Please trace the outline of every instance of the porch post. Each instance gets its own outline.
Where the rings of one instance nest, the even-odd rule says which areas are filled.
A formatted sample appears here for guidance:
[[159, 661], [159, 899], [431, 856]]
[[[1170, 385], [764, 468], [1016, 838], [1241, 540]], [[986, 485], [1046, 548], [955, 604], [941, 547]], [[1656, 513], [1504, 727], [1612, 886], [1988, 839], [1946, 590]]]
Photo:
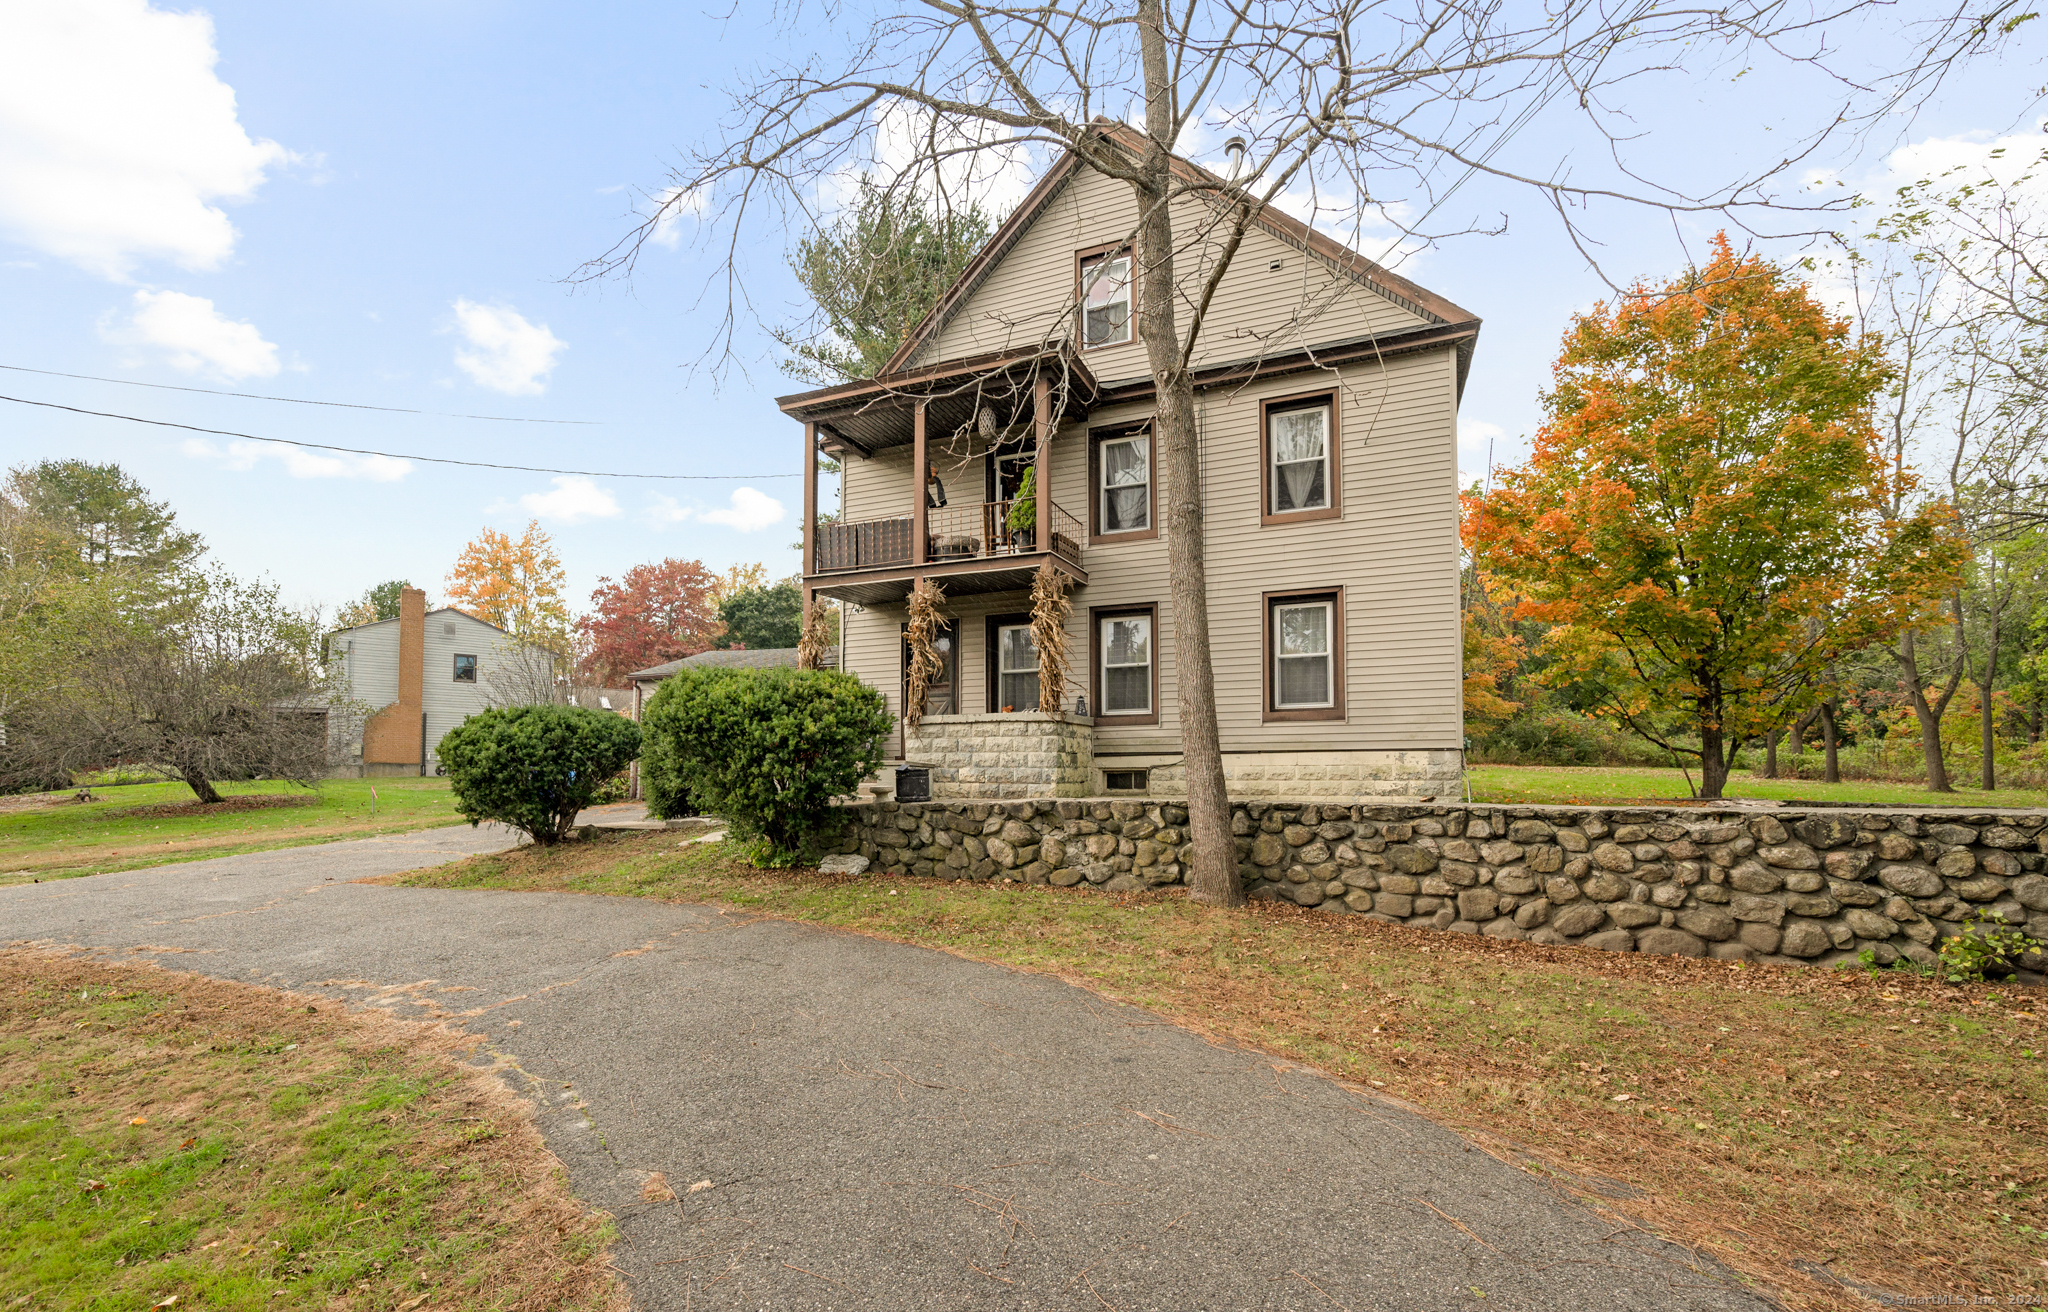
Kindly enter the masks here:
[[[816, 423], [807, 421], [803, 424], [805, 458], [801, 573], [804, 580], [816, 573], [816, 537], [818, 486]], [[808, 597], [808, 585], [806, 581], [805, 592]]]
[[1050, 380], [1041, 371], [1034, 380], [1033, 403], [1035, 436], [1034, 479], [1036, 498], [1034, 515], [1037, 550], [1050, 551], [1053, 543], [1050, 491], [1050, 448], [1053, 432], [1050, 398]]
[[927, 563], [928, 537], [927, 481], [928, 465], [926, 403], [920, 398], [914, 403], [913, 426], [913, 535], [911, 559], [912, 566], [921, 566]]

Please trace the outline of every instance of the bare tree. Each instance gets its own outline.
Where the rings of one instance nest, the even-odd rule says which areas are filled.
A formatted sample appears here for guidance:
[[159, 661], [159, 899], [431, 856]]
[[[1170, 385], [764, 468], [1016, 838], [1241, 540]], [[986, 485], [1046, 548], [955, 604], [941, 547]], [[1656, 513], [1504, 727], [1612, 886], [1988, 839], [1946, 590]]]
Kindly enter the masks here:
[[9, 721], [9, 742], [22, 760], [65, 775], [126, 764], [154, 768], [184, 780], [202, 804], [221, 802], [217, 780], [262, 777], [313, 783], [327, 766], [329, 688], [318, 654], [319, 619], [280, 605], [276, 588], [215, 572], [187, 578], [175, 597], [150, 596], [146, 608], [103, 605], [85, 617], [90, 659], [52, 675], [49, 685]]
[[481, 685], [487, 707], [495, 709], [533, 705], [565, 704], [569, 697], [569, 662], [560, 660], [545, 648], [509, 640], [498, 644], [481, 670]]
[[[725, 319], [711, 354], [730, 353], [734, 318], [748, 304], [734, 256], [756, 207], [812, 209], [822, 181], [851, 169], [926, 190], [956, 210], [970, 203], [976, 179], [1032, 150], [1052, 150], [1130, 188], [1136, 207], [1129, 239], [1138, 275], [1137, 327], [1154, 383], [1191, 839], [1193, 896], [1225, 905], [1240, 902], [1211, 669], [1193, 366], [1211, 304], [1249, 229], [1292, 190], [1308, 192], [1319, 224], [1358, 237], [1370, 219], [1392, 217], [1376, 198], [1399, 192], [1417, 218], [1399, 226], [1424, 241], [1457, 226], [1430, 227], [1438, 208], [1473, 175], [1519, 184], [1556, 214], [1584, 253], [1586, 207], [1608, 201], [1651, 207], [1660, 214], [1751, 214], [1770, 206], [1773, 186], [1829, 142], [1926, 95], [1959, 59], [1999, 45], [2017, 19], [2006, 4], [1972, 19], [1960, 7], [1902, 32], [1907, 51], [1875, 82], [1832, 69], [1828, 30], [1885, 13], [1864, 0], [1834, 6], [1754, 0], [1705, 9], [1676, 0], [1566, 0], [1529, 11], [1450, 0], [1185, 0], [1055, 0], [1023, 6], [967, 0], [911, 0], [876, 13], [834, 68], [795, 62], [740, 87], [721, 133], [684, 160], [633, 232], [577, 276], [629, 274], [645, 241], [684, 217], [701, 214], [725, 244]], [[1839, 110], [1763, 170], [1707, 188], [1653, 182], [1633, 161], [1642, 148], [1621, 98], [1633, 84], [1690, 63], [1725, 59], [1779, 73], [1803, 67], [1842, 77]], [[1612, 149], [1612, 183], [1575, 184], [1561, 162], [1505, 153], [1520, 131], [1552, 108], [1588, 123]], [[1227, 179], [1184, 160], [1198, 135], [1242, 137], [1244, 158]], [[883, 161], [891, 126], [909, 158]], [[1376, 277], [1376, 265], [1355, 259], [1358, 277]], [[812, 15], [801, 6], [792, 13], [793, 33]], [[828, 29], [841, 15], [831, 8], [816, 16]], [[1130, 112], [1132, 126], [1102, 117]]]

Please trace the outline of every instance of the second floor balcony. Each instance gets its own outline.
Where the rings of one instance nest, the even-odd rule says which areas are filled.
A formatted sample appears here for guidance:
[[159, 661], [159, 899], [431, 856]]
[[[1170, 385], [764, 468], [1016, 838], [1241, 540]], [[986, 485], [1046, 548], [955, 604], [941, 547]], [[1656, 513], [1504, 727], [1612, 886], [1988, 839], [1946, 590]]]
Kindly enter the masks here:
[[[781, 399], [783, 411], [805, 422], [807, 432], [805, 584], [817, 593], [864, 606], [902, 601], [920, 576], [935, 578], [951, 596], [1028, 590], [1039, 567], [1049, 564], [1084, 586], [1082, 522], [1046, 495], [1016, 495], [1031, 487], [990, 476], [989, 489], [1015, 498], [933, 505], [915, 472], [929, 469], [931, 446], [1007, 438], [1034, 468], [1047, 467], [1057, 425], [1086, 415], [1099, 391], [1093, 379], [1064, 346], [996, 353]], [[817, 525], [815, 453], [864, 462], [905, 446], [910, 459], [900, 464], [901, 492], [882, 501], [903, 507], [902, 514]]]

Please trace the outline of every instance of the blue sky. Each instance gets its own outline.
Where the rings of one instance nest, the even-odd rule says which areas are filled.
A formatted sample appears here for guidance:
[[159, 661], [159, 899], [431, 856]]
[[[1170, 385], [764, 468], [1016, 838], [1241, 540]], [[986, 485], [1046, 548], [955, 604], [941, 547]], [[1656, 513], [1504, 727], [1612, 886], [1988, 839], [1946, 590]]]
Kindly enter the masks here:
[[[689, 368], [711, 338], [723, 302], [699, 295], [719, 255], [689, 240], [653, 250], [632, 283], [576, 290], [562, 279], [626, 231], [636, 189], [659, 187], [667, 165], [711, 127], [738, 72], [830, 33], [776, 29], [768, 6], [741, 6], [724, 22], [685, 6], [622, 3], [567, 6], [490, 0], [153, 6], [142, 0], [11, 0], [0, 22], [0, 366], [437, 412], [420, 416], [242, 400], [0, 370], [0, 394], [225, 430], [380, 450], [562, 468], [755, 477], [720, 482], [579, 480], [265, 449], [237, 441], [0, 402], [0, 461], [11, 465], [60, 454], [120, 462], [174, 507], [230, 570], [271, 575], [294, 600], [336, 605], [384, 578], [407, 576], [436, 592], [457, 551], [484, 524], [515, 530], [533, 514], [555, 535], [579, 606], [598, 577], [667, 555], [794, 570], [801, 440], [771, 399], [791, 390], [757, 325], [741, 325], [741, 368], [717, 380]], [[1504, 464], [1519, 455], [1565, 318], [1604, 290], [1541, 208], [1511, 188], [1475, 183], [1459, 196], [1473, 217], [1510, 222], [1506, 236], [1462, 238], [1407, 261], [1402, 271], [1487, 320], [1464, 410], [1461, 465], [1477, 473], [1490, 439]], [[1721, 68], [1637, 106], [1644, 155], [1680, 182], [1764, 160], [1825, 102], [1813, 82], [1741, 83]], [[1979, 65], [1911, 121], [1892, 122], [1858, 155], [1818, 160], [1858, 187], [1980, 155], [1998, 139], [2047, 144], [2032, 114], [2039, 69], [2024, 43], [1998, 63]], [[1673, 269], [1713, 226], [1611, 210], [1592, 216], [1610, 271], [1629, 276]], [[801, 313], [780, 255], [797, 234], [763, 225], [742, 235], [745, 287], [772, 319]], [[1530, 157], [1571, 164], [1595, 145], [1560, 119], [1523, 135]], [[450, 418], [449, 413], [582, 422], [553, 424]]]

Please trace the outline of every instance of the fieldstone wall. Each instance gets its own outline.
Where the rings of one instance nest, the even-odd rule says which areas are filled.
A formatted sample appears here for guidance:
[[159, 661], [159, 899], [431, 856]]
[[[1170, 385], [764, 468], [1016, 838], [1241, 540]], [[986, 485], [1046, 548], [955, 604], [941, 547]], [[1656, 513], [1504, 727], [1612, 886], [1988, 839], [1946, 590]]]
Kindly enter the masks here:
[[[1874, 812], [1295, 804], [1246, 799], [1231, 808], [1239, 868], [1251, 896], [1424, 927], [1546, 943], [1771, 962], [1831, 964], [1871, 950], [1876, 960], [1933, 962], [1939, 939], [1961, 933], [1966, 919], [1994, 913], [2048, 942], [2048, 815], [2037, 813]], [[1181, 884], [1188, 855], [1185, 809], [1171, 801], [1060, 798], [1005, 802], [868, 803], [853, 807], [842, 851], [859, 853], [886, 873], [1091, 886], [1117, 892]], [[2035, 953], [2022, 964], [2035, 983], [2048, 963]]]
[[1096, 790], [1092, 778], [1092, 719], [1031, 712], [1001, 714], [930, 716], [906, 732], [905, 757], [909, 763], [931, 767], [932, 798], [1083, 797]]

